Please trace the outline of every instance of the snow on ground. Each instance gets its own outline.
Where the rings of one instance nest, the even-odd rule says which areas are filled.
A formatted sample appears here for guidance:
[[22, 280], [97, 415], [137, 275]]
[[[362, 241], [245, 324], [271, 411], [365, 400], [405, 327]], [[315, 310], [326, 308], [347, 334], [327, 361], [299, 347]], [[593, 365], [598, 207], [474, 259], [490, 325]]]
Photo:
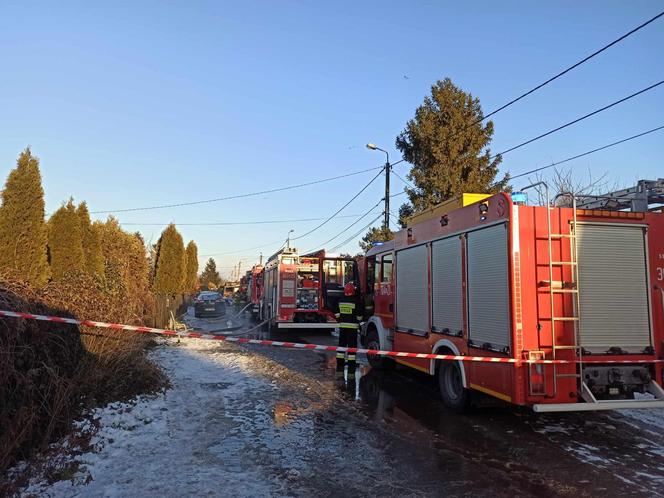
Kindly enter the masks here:
[[[372, 494], [392, 495], [402, 488], [405, 494], [420, 494], [467, 493], [470, 481], [475, 491], [486, 491], [495, 479], [495, 467], [485, 466], [473, 447], [459, 474], [449, 462], [463, 461], [464, 437], [458, 437], [483, 418], [446, 417], [442, 423], [443, 455], [434, 456], [429, 433], [414, 420], [391, 428], [404, 412], [395, 408], [382, 427], [360, 413], [351, 400], [357, 399], [356, 391], [342, 399], [330, 380], [321, 382], [233, 344], [196, 340], [166, 340], [150, 354], [169, 375], [173, 387], [163, 394], [140, 397], [129, 403], [113, 403], [93, 412], [100, 425], [91, 442], [94, 450], [75, 457], [81, 464], [75, 474], [65, 473], [67, 479], [49, 485], [46, 479], [35, 476], [23, 495], [56, 497], [73, 496], [283, 496], [334, 495], [341, 481], [348, 496], [364, 496], [370, 488]], [[664, 454], [661, 436], [664, 428], [664, 410], [627, 410], [609, 415], [527, 416], [531, 429], [575, 459], [602, 472], [608, 472], [644, 497], [662, 487], [664, 470], [657, 462]], [[312, 365], [324, 365], [326, 361], [308, 351], [289, 351], [289, 359]], [[513, 495], [519, 484], [511, 474], [505, 479], [515, 488], [505, 488], [494, 496]], [[374, 478], [368, 489], [367, 483], [343, 480], [350, 473]], [[508, 417], [510, 434], [525, 429], [518, 418]], [[494, 421], [489, 425], [481, 428], [494, 431]], [[390, 473], [376, 471], [389, 465]], [[446, 427], [459, 427], [448, 434]], [[448, 463], [441, 467], [437, 458]]]
[[659, 432], [664, 431], [664, 409], [645, 409], [641, 410], [622, 410], [618, 411], [619, 414], [629, 419], [641, 422], [649, 426], [653, 429], [659, 429]]
[[[162, 395], [140, 397], [131, 403], [114, 403], [96, 411], [102, 426], [92, 441], [98, 451], [81, 456], [83, 465], [72, 481], [61, 481], [49, 486], [44, 483], [33, 483], [23, 494], [44, 496], [158, 496], [215, 495], [222, 494], [238, 496], [261, 496], [279, 494], [281, 487], [279, 480], [243, 457], [243, 438], [236, 436], [250, 417], [253, 421], [269, 418], [268, 407], [252, 401], [252, 406], [242, 403], [242, 398], [249, 392], [256, 394], [274, 389], [269, 383], [252, 375], [247, 367], [251, 357], [239, 353], [228, 345], [189, 340], [177, 347], [163, 346], [154, 353], [155, 359], [165, 368], [174, 387]], [[202, 421], [198, 418], [203, 413], [209, 419]], [[83, 484], [89, 476], [91, 480], [88, 485]]]

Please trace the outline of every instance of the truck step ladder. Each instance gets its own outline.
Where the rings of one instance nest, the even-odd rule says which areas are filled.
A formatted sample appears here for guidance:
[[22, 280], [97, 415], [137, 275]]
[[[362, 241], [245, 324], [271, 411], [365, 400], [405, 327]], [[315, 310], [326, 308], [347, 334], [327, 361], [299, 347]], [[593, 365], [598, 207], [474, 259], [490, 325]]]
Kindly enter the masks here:
[[[582, 350], [580, 346], [580, 313], [578, 280], [578, 251], [576, 237], [577, 216], [576, 207], [576, 198], [572, 196], [572, 208], [573, 216], [569, 233], [555, 233], [552, 229], [552, 214], [554, 209], [551, 205], [547, 184], [541, 182], [545, 189], [546, 214], [547, 220], [546, 227], [547, 257], [545, 262], [538, 262], [540, 266], [546, 265], [548, 269], [548, 280], [538, 282], [541, 287], [546, 287], [549, 297], [551, 341], [551, 359], [562, 359], [559, 354], [563, 351], [575, 351], [574, 358], [577, 362], [575, 373], [559, 373], [557, 364], [553, 364], [553, 396], [557, 396], [558, 384], [557, 380], [561, 378], [577, 378], [577, 392], [582, 392]], [[572, 301], [572, 314], [565, 316], [556, 316], [556, 295], [568, 294]], [[572, 343], [557, 344], [557, 333], [568, 331], [568, 323], [572, 328]], [[553, 253], [553, 247], [554, 241], [560, 244], [558, 259], [554, 260]], [[554, 280], [554, 271], [556, 267], [561, 269], [561, 280]], [[564, 281], [566, 270], [571, 276], [570, 280]], [[564, 254], [569, 254], [569, 259], [565, 258]], [[539, 184], [534, 184], [526, 188], [534, 187]], [[565, 240], [568, 245], [565, 252]], [[563, 225], [558, 219], [558, 226]]]

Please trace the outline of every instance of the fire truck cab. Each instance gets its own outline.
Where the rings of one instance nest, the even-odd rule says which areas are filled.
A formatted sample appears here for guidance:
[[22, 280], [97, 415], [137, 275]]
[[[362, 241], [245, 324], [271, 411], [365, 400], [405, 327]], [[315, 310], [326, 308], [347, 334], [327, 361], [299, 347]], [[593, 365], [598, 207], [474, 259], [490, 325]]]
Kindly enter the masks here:
[[338, 312], [338, 303], [343, 294], [344, 285], [351, 281], [357, 282], [358, 278], [357, 264], [353, 259], [331, 254], [326, 254], [324, 250], [300, 256], [296, 248], [284, 248], [269, 258], [264, 268], [263, 287], [259, 320], [270, 320], [270, 324], [282, 328], [324, 328], [333, 329], [338, 325], [334, 314]]
[[[361, 331], [362, 343], [370, 349], [480, 357], [486, 361], [446, 361], [398, 357], [398, 362], [437, 377], [444, 402], [453, 409], [464, 409], [474, 390], [517, 405], [531, 406], [537, 412], [664, 407], [663, 375], [664, 345], [664, 214], [656, 209], [635, 210], [623, 203], [618, 210], [607, 208], [614, 205], [609, 195], [587, 200], [568, 197], [569, 207], [528, 206], [523, 194], [499, 193], [475, 202], [452, 201], [413, 218], [407, 228], [395, 234], [394, 240], [371, 248], [363, 262], [362, 290], [369, 315]], [[655, 202], [664, 203], [664, 180], [657, 181], [651, 189]], [[527, 360], [566, 360], [561, 364], [531, 363]], [[378, 356], [368, 357], [374, 366], [388, 361]]]

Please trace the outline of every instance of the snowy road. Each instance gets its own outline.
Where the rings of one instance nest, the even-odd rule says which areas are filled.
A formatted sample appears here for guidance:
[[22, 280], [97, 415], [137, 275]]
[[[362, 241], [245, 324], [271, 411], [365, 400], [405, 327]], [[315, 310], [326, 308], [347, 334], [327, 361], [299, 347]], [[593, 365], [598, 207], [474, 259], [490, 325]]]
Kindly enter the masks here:
[[[247, 348], [195, 340], [165, 342], [152, 353], [169, 375], [174, 386], [163, 395], [142, 398], [131, 404], [115, 404], [99, 411], [101, 427], [94, 440], [97, 450], [78, 457], [84, 463], [71, 481], [61, 481], [49, 486], [36, 482], [25, 492], [51, 496], [355, 496], [658, 496], [664, 488], [664, 413], [535, 415], [527, 411], [508, 409], [484, 409], [464, 416], [451, 414], [440, 403], [426, 377], [406, 370], [379, 372], [363, 368], [363, 377], [350, 387], [333, 379], [333, 357], [322, 353], [261, 347]], [[302, 335], [301, 339], [317, 342], [332, 341], [325, 333], [317, 332], [315, 336]]]

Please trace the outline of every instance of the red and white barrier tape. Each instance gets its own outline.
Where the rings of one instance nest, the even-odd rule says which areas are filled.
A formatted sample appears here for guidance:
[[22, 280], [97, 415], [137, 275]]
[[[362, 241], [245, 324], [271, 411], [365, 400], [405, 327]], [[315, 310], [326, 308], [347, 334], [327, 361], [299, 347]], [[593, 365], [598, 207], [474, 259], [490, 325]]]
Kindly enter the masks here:
[[[179, 337], [231, 342], [321, 351], [331, 351], [355, 353], [401, 358], [429, 359], [438, 360], [480, 362], [492, 363], [537, 364], [573, 364], [579, 362], [575, 360], [533, 360], [496, 357], [470, 356], [402, 352], [365, 349], [279, 341], [255, 339], [191, 332], [180, 332], [173, 330], [118, 324], [41, 315], [19, 312], [0, 310], [0, 317], [11, 317], [31, 320], [46, 321], [99, 328], [103, 328]], [[582, 363], [623, 364], [664, 363], [664, 359], [614, 360], [592, 359], [585, 357]]]

